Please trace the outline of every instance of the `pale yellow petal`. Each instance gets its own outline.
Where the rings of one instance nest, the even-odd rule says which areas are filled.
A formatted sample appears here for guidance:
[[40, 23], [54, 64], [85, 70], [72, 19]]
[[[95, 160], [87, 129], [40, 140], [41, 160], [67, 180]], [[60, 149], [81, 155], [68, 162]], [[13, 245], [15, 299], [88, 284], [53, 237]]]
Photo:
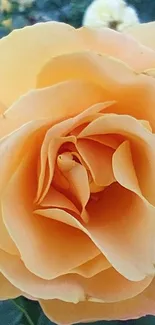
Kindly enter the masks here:
[[[94, 29], [83, 27], [78, 31], [83, 39], [85, 44], [85, 48], [87, 48], [95, 52], [108, 55], [116, 58], [126, 63], [135, 70], [139, 72], [145, 69], [155, 66], [155, 52], [139, 43], [139, 39], [135, 40], [134, 38], [129, 35], [112, 30], [107, 28]], [[131, 30], [141, 28], [140, 23], [136, 26], [131, 27]], [[153, 34], [154, 36], [154, 32], [148, 32], [150, 37], [150, 41], [152, 39], [150, 35]]]
[[86, 126], [78, 137], [80, 138], [97, 135], [112, 134], [116, 134], [124, 136], [128, 140], [130, 141], [132, 148], [133, 159], [138, 181], [142, 192], [144, 196], [151, 204], [155, 205], [155, 189], [154, 185], [155, 181], [155, 171], [154, 167], [155, 153], [155, 136], [150, 131], [145, 128], [141, 122], [130, 116], [126, 115], [108, 114], [103, 115], [105, 116], [100, 117]]
[[155, 208], [150, 206], [135, 194], [125, 189], [117, 184], [112, 184], [98, 196], [98, 200], [91, 200], [87, 207], [90, 218], [89, 217], [89, 222], [85, 227], [89, 233], [91, 238], [117, 271], [128, 279], [134, 281], [138, 281], [144, 279], [149, 274], [155, 275], [155, 270], [154, 266], [155, 260], [155, 242], [154, 238], [155, 226]]
[[[74, 116], [78, 114], [94, 104], [99, 103], [104, 101], [104, 96], [102, 88], [95, 85], [88, 81], [88, 82], [77, 80], [67, 80], [66, 82], [55, 85], [46, 89], [34, 90], [31, 91], [24, 96], [23, 96], [9, 108], [5, 112], [4, 114], [0, 116], [0, 138], [15, 130], [20, 127], [24, 124], [31, 121], [35, 120], [46, 119], [50, 119], [54, 123]], [[78, 98], [78, 101], [75, 99]]]
[[[134, 37], [139, 42], [144, 45], [150, 48], [151, 49], [155, 50], [155, 22], [153, 21], [148, 23], [138, 24], [127, 29], [126, 32], [127, 33]], [[150, 65], [150, 68], [155, 66], [154, 65], [153, 63], [151, 67]]]
[[96, 184], [102, 186], [107, 186], [114, 182], [115, 180], [112, 169], [112, 159], [113, 151], [112, 149], [108, 147], [88, 139], [79, 139], [77, 142], [76, 146], [83, 159], [87, 165]]
[[111, 265], [108, 261], [104, 256], [103, 254], [100, 254], [93, 259], [81, 265], [76, 268], [69, 271], [68, 273], [73, 273], [78, 274], [84, 277], [89, 278], [90, 278], [95, 275], [111, 267]]
[[36, 88], [36, 79], [37, 75], [47, 60], [54, 56], [56, 56], [60, 54], [74, 52], [82, 49], [83, 47], [81, 43], [82, 41], [73, 27], [62, 23], [52, 22], [45, 23], [41, 23], [14, 31], [8, 36], [4, 38], [0, 41], [0, 72], [1, 76], [0, 89], [0, 100], [8, 107], [22, 95], [32, 89]]
[[70, 79], [78, 79], [88, 81], [90, 81], [103, 87], [104, 100], [116, 100], [118, 104], [104, 110], [107, 112], [115, 112], [121, 114], [128, 114], [142, 120], [148, 120], [155, 131], [155, 112], [154, 114], [155, 99], [154, 95], [155, 91], [155, 80], [148, 76], [136, 72], [131, 69], [125, 64], [123, 62], [109, 56], [89, 51], [84, 52], [64, 55], [56, 57], [47, 64], [40, 74], [38, 81], [38, 86], [42, 87], [45, 86]]
[[155, 315], [155, 302], [151, 299], [147, 299], [142, 293], [136, 297], [125, 301], [114, 303], [109, 303], [81, 302], [77, 304], [66, 303], [59, 300], [49, 300], [47, 301], [43, 300], [39, 301], [44, 312], [51, 321], [61, 325], [71, 325], [75, 323], [91, 322], [99, 320], [103, 321], [104, 320], [118, 320], [116, 319], [122, 320], [135, 319], [143, 316], [150, 315]]
[[0, 275], [0, 300], [4, 300], [11, 299], [15, 298], [21, 295], [21, 291], [18, 289], [7, 280], [7, 279], [1, 272]]
[[36, 172], [35, 149], [32, 153], [25, 157], [11, 179], [5, 192], [2, 198], [2, 205], [3, 219], [9, 233], [19, 249], [22, 259], [29, 270], [40, 277], [47, 279], [51, 279], [61, 274], [65, 273], [69, 270], [79, 265], [84, 263], [98, 255], [98, 250], [86, 234], [80, 229], [74, 228], [61, 222], [40, 216], [33, 213], [33, 202], [36, 190]]

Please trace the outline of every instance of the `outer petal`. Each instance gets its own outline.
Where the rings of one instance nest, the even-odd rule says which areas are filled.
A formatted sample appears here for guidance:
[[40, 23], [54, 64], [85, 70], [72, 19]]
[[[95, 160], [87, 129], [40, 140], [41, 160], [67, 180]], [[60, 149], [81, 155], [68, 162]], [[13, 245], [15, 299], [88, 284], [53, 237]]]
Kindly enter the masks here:
[[[31, 148], [35, 145], [35, 149], [36, 147], [36, 143], [39, 144], [41, 139], [44, 135], [46, 129], [50, 123], [50, 120], [44, 120], [34, 121], [26, 124], [22, 127], [18, 129], [13, 133], [0, 141], [0, 193], [2, 193], [6, 187], [7, 183], [14, 172], [19, 165], [25, 154], [25, 152], [29, 152], [30, 146]], [[11, 159], [11, 164], [10, 162]]]
[[54, 58], [45, 66], [38, 77], [38, 87], [43, 87], [69, 79], [78, 79], [88, 81], [90, 81], [103, 87], [104, 100], [115, 100], [119, 103], [113, 107], [105, 109], [106, 112], [115, 112], [121, 114], [128, 114], [140, 119], [148, 120], [155, 130], [155, 114], [154, 109], [155, 103], [155, 99], [154, 95], [155, 91], [155, 80], [148, 76], [139, 74], [132, 70], [122, 62], [106, 55], [102, 55], [98, 53], [88, 51], [86, 52], [68, 54]]
[[[9, 106], [23, 94], [31, 89], [36, 88], [36, 76], [47, 60], [49, 60], [52, 56], [56, 56], [60, 54], [74, 52], [82, 49], [82, 40], [73, 27], [62, 23], [50, 22], [45, 23], [40, 23], [30, 27], [27, 27], [14, 31], [8, 36], [2, 39], [0, 43], [0, 72], [1, 76], [0, 89], [0, 99], [5, 106]], [[17, 82], [14, 82], [15, 78]]]
[[[155, 50], [155, 22], [150, 22], [148, 23], [138, 24], [134, 26], [133, 26], [126, 30], [126, 34], [127, 33], [133, 36], [133, 37], [144, 45], [154, 50]], [[154, 64], [151, 66], [154, 67]]]
[[[130, 66], [135, 70], [139, 72], [144, 70], [146, 68], [155, 66], [155, 52], [152, 50], [142, 45], [129, 35], [124, 34], [107, 28], [93, 29], [85, 27], [79, 28], [79, 32], [85, 43], [85, 47], [95, 52], [106, 54], [110, 56], [114, 57], [126, 63]], [[154, 32], [147, 32], [150, 36], [150, 41], [153, 40]], [[133, 30], [137, 28], [142, 28], [140, 24], [136, 27], [132, 27]], [[146, 37], [148, 36], [146, 32]], [[153, 34], [153, 36], [150, 35]]]
[[5, 300], [15, 298], [21, 295], [21, 291], [11, 284], [1, 272], [0, 274], [0, 300]]
[[[124, 300], [130, 297], [130, 298], [138, 294], [144, 290], [151, 282], [153, 278], [149, 277], [139, 282], [133, 282], [129, 281], [123, 277], [112, 268], [108, 268], [107, 270], [103, 271], [96, 275], [91, 278], [85, 278], [78, 275], [72, 274], [62, 276], [50, 281], [41, 279], [30, 272], [26, 269], [22, 261], [17, 257], [13, 257], [6, 253], [0, 251], [0, 269], [3, 274], [15, 285], [27, 294], [31, 295], [35, 298], [48, 299], [59, 299], [67, 302], [71, 302], [78, 303], [79, 301], [86, 300], [97, 299], [102, 300], [106, 302], [116, 302], [123, 299]], [[12, 268], [8, 267], [11, 261]]]
[[71, 270], [69, 273], [73, 273], [78, 274], [84, 276], [82, 277], [90, 278], [95, 275], [111, 267], [111, 265], [108, 261], [104, 256], [103, 254], [100, 254], [93, 259], [76, 268]]
[[[28, 271], [22, 261], [18, 257], [12, 256], [0, 250], [0, 269], [1, 271], [13, 285], [14, 285], [21, 290], [17, 289], [16, 290], [17, 293], [21, 291], [35, 298], [48, 299], [61, 299], [68, 302], [72, 301], [72, 302], [76, 303], [79, 301], [84, 299], [83, 289], [73, 281], [71, 281], [68, 284], [67, 281], [59, 280], [48, 281], [40, 278], [36, 276], [32, 273]], [[11, 268], [10, 266], [11, 263]]]
[[30, 91], [29, 93], [22, 97], [16, 102], [0, 116], [0, 138], [20, 127], [24, 124], [30, 121], [44, 119], [49, 119], [53, 123], [63, 120], [78, 114], [86, 109], [90, 106], [97, 103], [105, 101], [105, 97], [102, 88], [89, 82], [82, 81], [78, 80], [67, 80], [66, 82], [55, 85], [51, 87], [45, 89], [35, 90]]
[[19, 255], [19, 252], [15, 244], [11, 238], [3, 221], [2, 214], [0, 210], [0, 248], [7, 252], [11, 254], [18, 255]]
[[89, 322], [100, 320], [122, 320], [133, 319], [141, 317], [150, 314], [155, 316], [155, 301], [146, 296], [149, 291], [149, 287], [145, 292], [139, 295], [134, 298], [126, 300], [126, 301], [111, 303], [83, 302], [76, 304], [66, 303], [59, 300], [50, 300], [46, 301], [41, 300], [40, 303], [42, 308], [44, 312], [50, 320], [58, 324], [69, 325], [76, 323]]

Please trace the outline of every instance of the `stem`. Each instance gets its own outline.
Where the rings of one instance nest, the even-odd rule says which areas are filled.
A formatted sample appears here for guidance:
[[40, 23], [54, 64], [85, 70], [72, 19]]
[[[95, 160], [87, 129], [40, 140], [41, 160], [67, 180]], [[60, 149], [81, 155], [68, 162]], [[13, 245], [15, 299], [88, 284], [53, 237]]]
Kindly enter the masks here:
[[33, 322], [25, 309], [17, 303], [16, 302], [15, 300], [12, 300], [12, 303], [23, 313], [27, 320], [29, 324], [30, 325], [35, 325]]

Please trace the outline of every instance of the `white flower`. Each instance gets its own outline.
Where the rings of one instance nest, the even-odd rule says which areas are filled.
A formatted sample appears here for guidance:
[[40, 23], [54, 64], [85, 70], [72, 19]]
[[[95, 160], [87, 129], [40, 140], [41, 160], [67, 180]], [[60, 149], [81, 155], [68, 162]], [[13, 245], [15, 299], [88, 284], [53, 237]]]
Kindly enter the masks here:
[[131, 7], [127, 6], [127, 5], [124, 0], [94, 0], [87, 9], [84, 15], [83, 21], [83, 25], [88, 26], [93, 28], [108, 27], [115, 29], [119, 31], [122, 31], [128, 27], [129, 27], [138, 23], [139, 23], [139, 20], [136, 11]]
[[12, 7], [12, 6], [9, 0], [0, 0], [0, 12], [5, 12], [3, 11], [10, 12]]
[[17, 1], [19, 5], [19, 10], [22, 11], [26, 8], [29, 7], [33, 6], [31, 5], [36, 1], [34, 0], [19, 0]]

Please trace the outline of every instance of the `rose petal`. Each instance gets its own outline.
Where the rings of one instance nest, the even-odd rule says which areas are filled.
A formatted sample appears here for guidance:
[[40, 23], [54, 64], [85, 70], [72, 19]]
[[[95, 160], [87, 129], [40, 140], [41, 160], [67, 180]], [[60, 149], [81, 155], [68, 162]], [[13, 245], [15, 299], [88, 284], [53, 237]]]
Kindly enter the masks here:
[[19, 255], [19, 252], [15, 244], [11, 238], [9, 234], [3, 221], [2, 214], [1, 210], [0, 213], [0, 248], [5, 251], [11, 254], [15, 255]]
[[[138, 42], [129, 35], [125, 35], [116, 31], [107, 28], [93, 29], [85, 27], [82, 27], [79, 31], [85, 43], [85, 47], [91, 50], [99, 53], [103, 53], [116, 58], [126, 63], [130, 66], [135, 70], [140, 72], [144, 70], [155, 65], [155, 52], [149, 49]], [[136, 27], [132, 27], [132, 29], [140, 28], [140, 24]], [[151, 35], [151, 33], [145, 33]]]
[[15, 298], [21, 295], [21, 291], [11, 284], [1, 272], [0, 275], [0, 300], [4, 300], [11, 299]]
[[96, 142], [100, 143], [113, 149], [115, 149], [124, 141], [124, 137], [120, 135], [112, 134], [108, 134], [103, 135], [92, 135], [87, 138]]
[[111, 114], [106, 114], [93, 121], [79, 134], [78, 138], [88, 137], [93, 135], [106, 134], [118, 134], [123, 135], [126, 139], [130, 140], [131, 144], [135, 168], [140, 187], [144, 197], [152, 204], [155, 205], [155, 186], [154, 188], [155, 180], [155, 171], [154, 167], [155, 153], [155, 136], [151, 132], [144, 128], [140, 121], [137, 120], [130, 116]]
[[[34, 213], [47, 218], [62, 222], [63, 223], [76, 228], [82, 230], [82, 231], [87, 233], [80, 223], [76, 218], [69, 213], [61, 209], [55, 208], [51, 208], [53, 209], [39, 209], [34, 211]], [[65, 237], [65, 234], [64, 235]]]
[[89, 199], [90, 195], [90, 191], [89, 184], [88, 175], [85, 167], [80, 164], [75, 162], [75, 166], [70, 170], [67, 172], [65, 172], [63, 173], [65, 177], [68, 180], [69, 184], [69, 190], [68, 190], [75, 198], [80, 206], [81, 212], [81, 216], [84, 221], [87, 222], [88, 216], [86, 210], [85, 212], [85, 208]]
[[[10, 256], [6, 253], [0, 251], [0, 269], [10, 281], [25, 292], [31, 295], [35, 298], [37, 294], [39, 298], [46, 297], [55, 299], [59, 299], [70, 302], [78, 302], [82, 300], [94, 298], [101, 299], [110, 302], [114, 301], [125, 300], [136, 295], [145, 289], [149, 285], [153, 278], [147, 278], [140, 282], [133, 282], [129, 281], [124, 278], [112, 268], [110, 268], [89, 279], [86, 279], [80, 276], [76, 275], [65, 275], [54, 280], [48, 281], [38, 278], [27, 270], [22, 263], [19, 258]], [[9, 257], [12, 264], [12, 268], [10, 271], [8, 260], [9, 262]], [[44, 283], [44, 287], [42, 293], [39, 292]], [[24, 284], [23, 277], [25, 277], [25, 282]]]
[[20, 252], [22, 259], [29, 270], [42, 278], [49, 279], [53, 278], [80, 264], [84, 263], [98, 254], [98, 250], [88, 237], [84, 232], [54, 220], [50, 220], [41, 216], [33, 214], [33, 200], [36, 189], [36, 165], [33, 155], [35, 155], [35, 151], [33, 149], [33, 154], [25, 157], [11, 179], [5, 192], [2, 198], [3, 218], [9, 233], [15, 242]]
[[89, 278], [90, 278], [95, 275], [111, 267], [110, 263], [108, 261], [104, 256], [103, 254], [100, 254], [91, 260], [87, 262], [82, 265], [81, 265], [76, 268], [69, 271], [68, 273], [73, 273], [78, 274], [84, 277]]
[[96, 143], [88, 139], [82, 139], [77, 142], [76, 146], [83, 159], [87, 165], [89, 169], [96, 184], [102, 186], [107, 186], [114, 182], [115, 180], [112, 169], [112, 160], [113, 150], [110, 148], [96, 142]]
[[113, 169], [116, 180], [123, 186], [128, 189], [142, 196], [141, 193], [137, 178], [132, 159], [132, 154], [131, 154], [129, 141], [124, 141], [117, 149], [114, 154], [113, 157], [112, 161]]
[[134, 72], [122, 62], [110, 57], [92, 52], [88, 51], [86, 52], [69, 54], [54, 58], [46, 68], [46, 72], [43, 71], [40, 77], [40, 86], [43, 86], [70, 79], [78, 79], [93, 82], [103, 87], [104, 91], [104, 100], [114, 100], [118, 101], [118, 105], [105, 109], [105, 112], [115, 112], [121, 114], [129, 114], [139, 119], [148, 120], [153, 128], [155, 130], [155, 117], [154, 113], [155, 99], [154, 95], [155, 91], [155, 80], [148, 76]]
[[51, 321], [61, 325], [71, 325], [75, 323], [91, 322], [99, 320], [117, 320], [115, 319], [124, 320], [133, 319], [148, 315], [155, 315], [155, 302], [151, 299], [147, 299], [142, 293], [136, 297], [125, 301], [112, 303], [105, 303], [85, 302], [81, 302], [77, 304], [66, 303], [59, 300], [47, 300], [49, 301], [41, 300], [40, 303], [41, 307], [46, 315]]
[[[131, 35], [142, 44], [154, 50], [155, 50], [155, 22], [150, 22], [148, 23], [138, 24], [127, 29], [125, 32]], [[154, 65], [155, 64], [151, 64], [150, 68], [152, 68]]]
[[57, 207], [63, 209], [65, 209], [73, 211], [78, 214], [79, 212], [73, 203], [64, 195], [58, 191], [53, 187], [51, 186], [46, 196], [42, 202], [41, 203], [41, 207]]
[[[36, 276], [27, 270], [22, 261], [18, 257], [12, 256], [0, 250], [0, 269], [3, 274], [8, 278], [10, 282], [22, 291], [34, 298], [49, 299], [61, 299], [67, 302], [72, 302], [76, 303], [84, 299], [84, 295], [82, 287], [81, 287], [73, 281], [69, 283], [59, 279], [54, 280], [50, 281], [42, 279]], [[19, 289], [15, 289], [18, 295]], [[11, 268], [9, 267], [11, 262]], [[10, 287], [12, 286], [10, 283]]]
[[141, 77], [137, 74], [125, 64], [118, 60], [107, 55], [89, 51], [82, 52], [62, 55], [51, 59], [49, 63], [43, 68], [38, 78], [38, 87], [42, 88], [60, 82], [70, 79], [78, 79], [96, 83], [100, 85], [104, 88], [105, 101], [107, 99], [115, 99], [115, 97], [109, 98], [109, 94], [113, 93], [117, 93], [118, 87], [122, 87], [128, 84], [129, 86], [132, 83], [140, 81]]
[[128, 280], [118, 273], [115, 269], [111, 267], [106, 270], [103, 271], [89, 279], [85, 279], [81, 277], [75, 276], [75, 281], [79, 282], [79, 283], [83, 288], [87, 298], [87, 300], [96, 299], [103, 300], [103, 302], [115, 302], [125, 300], [133, 297], [139, 294], [140, 293], [149, 286], [152, 281], [153, 277], [148, 277], [146, 278], [142, 281], [137, 282], [133, 282]]
[[[0, 69], [1, 73], [0, 96], [1, 101], [8, 107], [22, 95], [31, 89], [36, 88], [36, 79], [37, 75], [47, 60], [54, 56], [65, 53], [70, 53], [81, 50], [83, 47], [83, 42], [77, 32], [74, 28], [66, 24], [54, 22], [48, 22], [46, 23], [41, 23], [14, 31], [8, 36], [2, 39], [0, 45]], [[14, 82], [14, 78], [16, 78], [16, 82]]]
[[[92, 105], [104, 100], [104, 96], [102, 88], [89, 82], [81, 81], [77, 80], [67, 81], [53, 86], [45, 89], [36, 90], [32, 90], [24, 96], [23, 96], [9, 108], [5, 112], [0, 118], [0, 137], [4, 136], [18, 128], [29, 121], [43, 119], [47, 118], [51, 120], [53, 124], [57, 122], [74, 116], [78, 114]], [[78, 101], [74, 100], [78, 97]]]
[[[41, 202], [47, 193], [52, 180], [55, 164], [57, 153], [61, 145], [67, 142], [71, 142], [75, 143], [76, 141], [75, 136], [70, 136], [66, 137], [67, 134], [72, 134], [72, 130], [76, 129], [81, 124], [92, 120], [94, 115], [93, 114], [101, 110], [103, 110], [110, 105], [114, 104], [113, 100], [112, 102], [108, 102], [96, 104], [89, 107], [78, 115], [71, 119], [71, 118], [63, 121], [55, 125], [47, 131], [41, 150], [40, 165], [37, 194], [36, 197], [36, 201]], [[49, 163], [49, 173], [47, 182], [45, 187], [44, 182], [46, 173], [47, 163], [47, 159]], [[88, 100], [91, 99], [90, 95]]]
[[[98, 104], [89, 107], [74, 118], [65, 120], [55, 125], [47, 131], [41, 150], [40, 161], [40, 169], [38, 183], [38, 187], [37, 191], [36, 200], [40, 203], [46, 195], [52, 180], [57, 153], [61, 145], [66, 142], [71, 142], [75, 143], [75, 136], [65, 137], [68, 134], [75, 128], [83, 122], [83, 123], [88, 120], [92, 120], [91, 114], [99, 110], [104, 109], [108, 106], [113, 104], [115, 102], [107, 102]], [[48, 180], [46, 186], [43, 185], [45, 178], [46, 169], [47, 165], [47, 159], [49, 163], [49, 173]], [[88, 101], [92, 98], [89, 96]], [[98, 93], [95, 93], [95, 97], [96, 95]], [[90, 92], [90, 87], [89, 90]], [[92, 94], [93, 96], [93, 91]]]
[[[29, 151], [30, 147], [33, 148], [33, 146], [38, 147], [39, 144], [44, 135], [45, 132], [47, 128], [50, 124], [50, 120], [46, 120], [34, 121], [30, 122], [24, 125], [20, 128], [0, 141], [0, 192], [4, 191], [5, 188], [9, 179], [19, 165], [25, 154], [25, 152]], [[10, 158], [11, 160], [11, 165], [10, 162]], [[36, 145], [37, 142], [37, 146]]]
[[[54, 172], [56, 165], [56, 160], [59, 148], [65, 143], [68, 142], [74, 143], [75, 141], [75, 137], [73, 136], [60, 137], [60, 135], [57, 131], [60, 129], [60, 132], [64, 131], [63, 130], [63, 125], [64, 124], [64, 130], [67, 129], [72, 122], [71, 120], [67, 120], [67, 121], [60, 125], [59, 124], [60, 128], [57, 128], [49, 130], [46, 135], [41, 149], [41, 163], [39, 176], [37, 193], [36, 196], [36, 202], [37, 200], [39, 205], [40, 204], [48, 192], [49, 189], [53, 178]], [[47, 163], [48, 163], [49, 172], [47, 178], [45, 178], [46, 173]]]
[[125, 189], [117, 184], [113, 184], [105, 190], [103, 192], [96, 201], [94, 200], [90, 201], [87, 207], [89, 215], [89, 223], [85, 227], [89, 233], [90, 237], [116, 270], [128, 279], [132, 281], [139, 281], [145, 278], [149, 274], [154, 274], [155, 270], [154, 266], [155, 260], [155, 244], [154, 240], [155, 224], [155, 208], [147, 204], [135, 194]]

